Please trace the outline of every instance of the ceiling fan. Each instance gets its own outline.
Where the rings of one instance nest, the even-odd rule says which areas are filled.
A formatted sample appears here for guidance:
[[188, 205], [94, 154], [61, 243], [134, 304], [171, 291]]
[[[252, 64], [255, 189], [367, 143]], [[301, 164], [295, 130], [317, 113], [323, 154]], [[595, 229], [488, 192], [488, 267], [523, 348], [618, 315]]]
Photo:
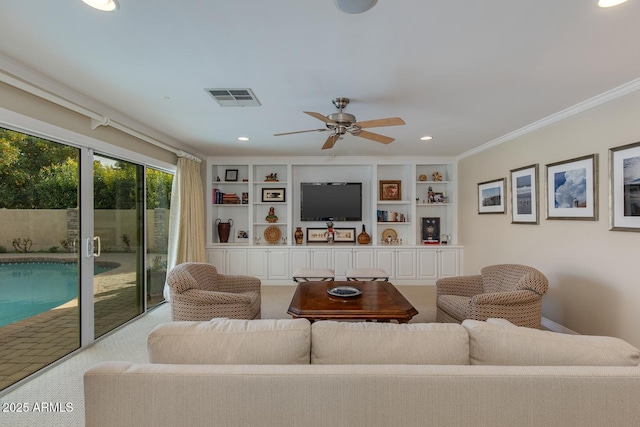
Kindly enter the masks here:
[[324, 122], [327, 128], [325, 128], [274, 134], [276, 136], [295, 134], [299, 133], [314, 132], [332, 131], [322, 147], [323, 150], [332, 148], [340, 137], [346, 133], [359, 137], [368, 139], [379, 143], [388, 144], [394, 141], [394, 138], [367, 131], [362, 129], [368, 128], [389, 126], [404, 125], [405, 123], [401, 118], [397, 117], [357, 122], [355, 116], [342, 111], [349, 103], [349, 98], [334, 98], [332, 102], [339, 111], [335, 113], [325, 116], [319, 113], [304, 111], [304, 113], [309, 115]]

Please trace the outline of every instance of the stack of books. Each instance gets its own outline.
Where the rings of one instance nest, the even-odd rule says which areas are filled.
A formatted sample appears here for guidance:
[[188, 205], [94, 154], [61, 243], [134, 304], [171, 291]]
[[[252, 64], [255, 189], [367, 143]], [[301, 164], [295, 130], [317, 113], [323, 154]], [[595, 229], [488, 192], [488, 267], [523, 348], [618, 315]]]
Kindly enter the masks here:
[[222, 199], [222, 204], [240, 204], [240, 199], [238, 195], [234, 193], [224, 193]]
[[377, 210], [377, 222], [406, 222], [406, 218], [405, 214], [396, 212], [392, 212], [383, 210]]
[[213, 204], [241, 204], [240, 199], [238, 195], [234, 193], [224, 193], [217, 189], [214, 189], [212, 198]]

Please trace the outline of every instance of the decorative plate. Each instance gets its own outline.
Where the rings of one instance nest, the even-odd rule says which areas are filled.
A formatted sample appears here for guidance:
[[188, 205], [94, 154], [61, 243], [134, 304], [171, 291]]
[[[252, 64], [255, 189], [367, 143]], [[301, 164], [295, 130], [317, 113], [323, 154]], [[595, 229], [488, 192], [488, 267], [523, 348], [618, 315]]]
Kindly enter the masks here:
[[395, 230], [391, 229], [385, 229], [382, 233], [382, 240], [386, 242], [390, 237], [392, 241], [398, 240], [397, 239], [397, 234]]
[[264, 234], [265, 241], [271, 244], [274, 244], [278, 242], [281, 238], [281, 231], [279, 227], [277, 226], [270, 226], [265, 229]]
[[346, 286], [340, 286], [326, 290], [330, 295], [338, 297], [351, 297], [361, 295], [363, 291], [354, 287]]
[[436, 171], [436, 172], [433, 173], [432, 176], [433, 181], [442, 181], [442, 175], [441, 173]]

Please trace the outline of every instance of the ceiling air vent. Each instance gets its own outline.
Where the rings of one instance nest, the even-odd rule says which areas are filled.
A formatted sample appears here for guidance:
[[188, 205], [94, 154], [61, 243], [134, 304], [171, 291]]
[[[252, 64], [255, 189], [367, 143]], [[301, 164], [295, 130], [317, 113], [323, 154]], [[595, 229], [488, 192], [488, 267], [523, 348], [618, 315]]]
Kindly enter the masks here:
[[212, 89], [205, 89], [216, 101], [220, 106], [225, 107], [259, 106], [261, 105], [254, 94], [251, 89], [237, 89], [216, 88]]

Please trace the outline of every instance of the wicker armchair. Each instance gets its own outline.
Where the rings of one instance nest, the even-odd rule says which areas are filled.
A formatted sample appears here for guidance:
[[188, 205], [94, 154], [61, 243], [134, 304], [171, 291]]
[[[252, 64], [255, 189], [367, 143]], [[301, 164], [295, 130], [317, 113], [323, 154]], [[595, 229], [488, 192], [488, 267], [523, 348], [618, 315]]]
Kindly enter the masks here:
[[464, 319], [472, 319], [484, 321], [488, 318], [504, 318], [517, 325], [534, 328], [540, 328], [542, 297], [548, 289], [548, 280], [542, 273], [531, 267], [514, 264], [502, 264], [484, 267], [479, 275], [452, 277], [439, 279], [436, 283], [437, 293], [437, 322], [461, 323]]
[[172, 321], [203, 321], [218, 317], [241, 319], [249, 319], [260, 318], [261, 298], [260, 291], [261, 281], [257, 278], [249, 276], [218, 274], [216, 269], [212, 264], [190, 262], [178, 265], [170, 271], [167, 277], [167, 283], [170, 289]]

